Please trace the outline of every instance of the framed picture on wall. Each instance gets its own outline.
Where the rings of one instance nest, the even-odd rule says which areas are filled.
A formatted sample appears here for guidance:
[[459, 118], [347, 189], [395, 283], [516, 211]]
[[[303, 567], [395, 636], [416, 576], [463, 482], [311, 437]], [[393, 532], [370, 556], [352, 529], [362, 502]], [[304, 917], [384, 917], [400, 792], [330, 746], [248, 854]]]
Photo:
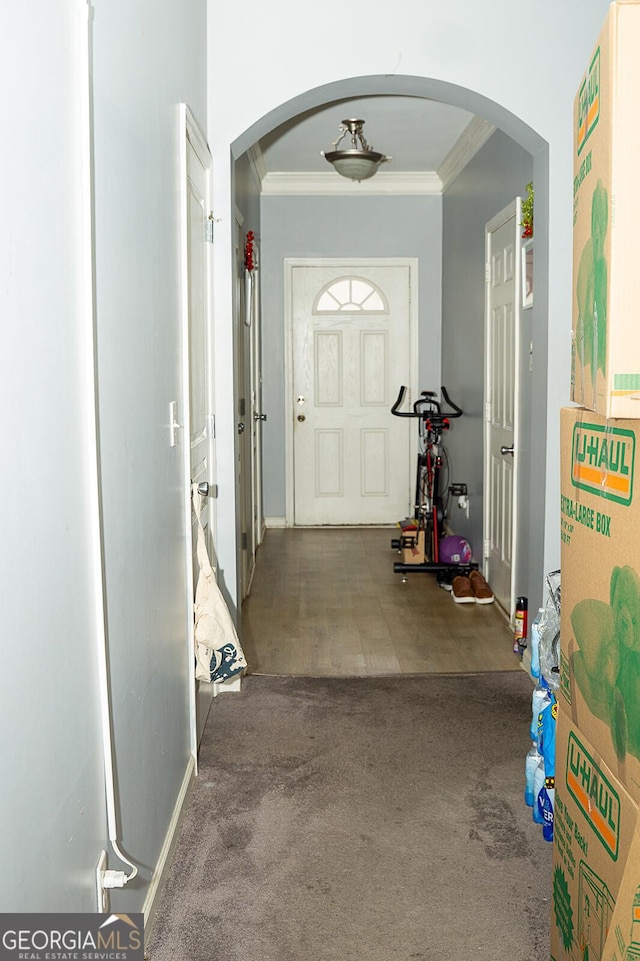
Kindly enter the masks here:
[[534, 291], [533, 286], [534, 277], [533, 272], [533, 240], [529, 240], [522, 245], [521, 252], [522, 258], [521, 269], [522, 291], [522, 308], [527, 309], [533, 307], [533, 295]]

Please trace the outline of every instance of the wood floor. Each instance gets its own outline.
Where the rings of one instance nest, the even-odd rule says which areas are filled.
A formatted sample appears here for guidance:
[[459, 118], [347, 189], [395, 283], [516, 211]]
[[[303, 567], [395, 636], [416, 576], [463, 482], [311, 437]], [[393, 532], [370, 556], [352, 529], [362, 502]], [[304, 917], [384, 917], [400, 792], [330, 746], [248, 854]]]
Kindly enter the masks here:
[[521, 669], [512, 649], [512, 634], [498, 605], [455, 604], [450, 593], [439, 587], [433, 574], [411, 574], [405, 584], [392, 568], [398, 556], [389, 544], [397, 532], [392, 528], [314, 529], [268, 529], [259, 551], [250, 595], [243, 604], [241, 638], [249, 673], [274, 675], [353, 676], [504, 671]]

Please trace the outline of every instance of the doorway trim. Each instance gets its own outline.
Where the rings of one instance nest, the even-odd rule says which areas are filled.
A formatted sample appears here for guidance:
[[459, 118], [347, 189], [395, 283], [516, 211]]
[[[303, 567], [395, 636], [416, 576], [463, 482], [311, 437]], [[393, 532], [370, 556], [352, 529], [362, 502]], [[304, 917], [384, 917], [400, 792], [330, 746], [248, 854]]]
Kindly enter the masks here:
[[[492, 364], [490, 337], [491, 275], [491, 235], [513, 218], [516, 237], [521, 217], [521, 197], [518, 196], [485, 225], [485, 271], [484, 344], [484, 406], [483, 453], [483, 562], [488, 556], [488, 547], [490, 540], [491, 505], [490, 468], [490, 447]], [[522, 463], [518, 447], [522, 442], [521, 405], [521, 376], [523, 339], [521, 335], [521, 278], [522, 266], [521, 253], [522, 243], [518, 241], [514, 255], [514, 351], [513, 412], [514, 416], [513, 443], [514, 448], [511, 534], [511, 568], [508, 619], [512, 623], [515, 610], [518, 538], [518, 520], [520, 501], [520, 484]]]
[[[294, 267], [368, 267], [403, 266], [409, 269], [409, 330], [410, 352], [408, 395], [407, 403], [411, 403], [418, 395], [418, 258], [373, 257], [369, 258], [299, 258], [293, 257], [284, 259], [284, 345], [285, 435], [285, 527], [295, 527], [294, 494], [294, 436], [293, 423], [294, 413], [293, 390], [293, 322], [292, 281]], [[412, 432], [410, 439], [410, 454], [408, 466], [409, 491], [411, 486], [412, 467], [417, 457], [417, 432]]]

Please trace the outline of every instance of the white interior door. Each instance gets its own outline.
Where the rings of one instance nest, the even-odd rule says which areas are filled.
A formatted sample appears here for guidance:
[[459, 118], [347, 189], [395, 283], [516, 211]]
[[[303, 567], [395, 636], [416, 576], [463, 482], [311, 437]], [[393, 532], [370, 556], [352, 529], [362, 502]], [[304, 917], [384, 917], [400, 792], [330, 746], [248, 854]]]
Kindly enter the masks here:
[[512, 618], [515, 606], [514, 580], [516, 543], [518, 445], [518, 381], [520, 290], [520, 252], [519, 203], [515, 202], [486, 226], [486, 321], [485, 434], [485, 575], [491, 584], [496, 600]]
[[[207, 239], [211, 182], [211, 156], [205, 141], [189, 112], [185, 108], [184, 178], [183, 193], [183, 306], [185, 329], [184, 339], [187, 347], [184, 363], [185, 392], [184, 399], [186, 435], [188, 439], [188, 491], [191, 483], [208, 484], [210, 493], [201, 514], [211, 563], [215, 566], [215, 512], [212, 505], [215, 492], [215, 462], [213, 420], [213, 368], [210, 302], [210, 266]], [[193, 656], [193, 602], [199, 569], [196, 556], [197, 536], [197, 520], [189, 499], [189, 579], [188, 592], [191, 673], [194, 677]], [[214, 692], [214, 685], [194, 679], [194, 727], [195, 751], [200, 742]]]
[[393, 417], [389, 410], [401, 385], [413, 386], [413, 339], [410, 265], [358, 261], [327, 265], [292, 265], [291, 288], [293, 377], [291, 402], [293, 443], [294, 522], [298, 525], [343, 525], [393, 524], [406, 515], [411, 503], [410, 421]]

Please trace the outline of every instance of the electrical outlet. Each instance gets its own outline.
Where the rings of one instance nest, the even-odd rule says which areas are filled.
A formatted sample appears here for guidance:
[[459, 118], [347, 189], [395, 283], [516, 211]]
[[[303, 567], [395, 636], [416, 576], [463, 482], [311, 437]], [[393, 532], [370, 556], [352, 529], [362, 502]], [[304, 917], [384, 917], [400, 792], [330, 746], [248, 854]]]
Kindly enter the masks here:
[[103, 913], [109, 911], [109, 892], [104, 886], [104, 878], [107, 867], [107, 852], [103, 850], [99, 858], [96, 868], [96, 884], [97, 906], [98, 912]]

